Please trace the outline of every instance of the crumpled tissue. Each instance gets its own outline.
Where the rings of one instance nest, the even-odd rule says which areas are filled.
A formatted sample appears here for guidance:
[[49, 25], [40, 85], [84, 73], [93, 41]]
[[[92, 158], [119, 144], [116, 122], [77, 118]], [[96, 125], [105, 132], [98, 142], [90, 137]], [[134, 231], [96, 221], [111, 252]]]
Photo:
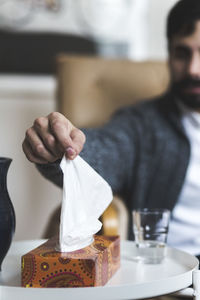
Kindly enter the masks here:
[[89, 245], [93, 242], [93, 235], [101, 229], [102, 224], [98, 219], [113, 199], [113, 196], [111, 188], [105, 180], [87, 163], [78, 155], [74, 160], [69, 160], [64, 156], [60, 165], [63, 172], [63, 196], [61, 208], [60, 224], [59, 245], [57, 245], [57, 250], [63, 252], [69, 252], [81, 249]]

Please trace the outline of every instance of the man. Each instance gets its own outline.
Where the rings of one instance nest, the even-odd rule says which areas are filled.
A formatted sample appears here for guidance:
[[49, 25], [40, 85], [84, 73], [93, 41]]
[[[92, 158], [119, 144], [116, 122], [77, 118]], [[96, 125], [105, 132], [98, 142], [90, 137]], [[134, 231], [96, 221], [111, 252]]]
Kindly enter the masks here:
[[[160, 98], [122, 109], [116, 113], [110, 121], [101, 128], [81, 131], [62, 115], [55, 112], [45, 117], [36, 119], [32, 127], [27, 130], [25, 139], [23, 143], [23, 149], [28, 159], [37, 164], [38, 168], [42, 174], [60, 186], [62, 186], [62, 173], [59, 167], [60, 160], [64, 154], [70, 159], [74, 159], [79, 154], [106, 179], [114, 191], [122, 195], [130, 212], [135, 208], [143, 207], [156, 208], [169, 208], [172, 212], [172, 218], [168, 240], [169, 244], [196, 255], [200, 254], [200, 240], [199, 236], [200, 230], [200, 136], [200, 0], [181, 0], [174, 6], [169, 15], [167, 25], [167, 31], [169, 54], [169, 65], [171, 76], [171, 84], [169, 90]], [[132, 238], [132, 230], [130, 229], [129, 238]]]

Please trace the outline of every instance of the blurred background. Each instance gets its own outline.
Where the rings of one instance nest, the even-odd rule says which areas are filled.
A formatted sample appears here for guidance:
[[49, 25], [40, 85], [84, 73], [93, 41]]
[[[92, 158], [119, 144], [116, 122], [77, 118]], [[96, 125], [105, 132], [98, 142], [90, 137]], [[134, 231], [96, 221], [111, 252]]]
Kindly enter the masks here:
[[165, 35], [165, 25], [167, 13], [177, 0], [167, 0], [163, 1], [157, 0], [0, 0], [0, 156], [12, 157], [13, 161], [8, 172], [8, 189], [15, 209], [17, 224], [15, 236], [15, 240], [42, 238], [49, 216], [55, 207], [62, 201], [62, 191], [47, 181], [39, 174], [34, 165], [27, 161], [22, 151], [21, 145], [27, 128], [31, 126], [36, 117], [46, 115], [57, 109], [56, 96], [56, 71], [55, 56], [60, 53], [95, 55], [108, 58], [123, 58], [135, 61], [157, 60], [162, 61], [167, 60], [167, 51]]

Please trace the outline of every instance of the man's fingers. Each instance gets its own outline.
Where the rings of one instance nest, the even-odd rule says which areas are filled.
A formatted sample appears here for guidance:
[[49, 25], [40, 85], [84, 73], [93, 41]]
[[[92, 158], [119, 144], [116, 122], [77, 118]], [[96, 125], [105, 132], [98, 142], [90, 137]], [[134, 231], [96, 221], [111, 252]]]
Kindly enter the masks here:
[[66, 150], [66, 154], [67, 158], [72, 160], [80, 153], [82, 149], [86, 139], [84, 133], [80, 130], [76, 128], [74, 128], [71, 132], [70, 137], [71, 135], [72, 143], [73, 141], [72, 148], [70, 145]]
[[72, 160], [77, 156], [77, 152], [71, 147], [69, 147], [66, 149], [66, 153], [65, 154], [68, 159]]
[[34, 163], [43, 164], [49, 163], [48, 162], [48, 161], [44, 159], [37, 157], [33, 152], [31, 147], [29, 143], [25, 140], [22, 145], [23, 150], [28, 160]]
[[66, 151], [68, 147], [73, 147], [73, 143], [71, 137], [70, 138], [70, 133], [73, 127], [70, 121], [67, 120], [62, 114], [55, 112], [53, 112], [48, 116], [49, 120], [50, 131], [52, 132], [52, 135], [54, 135], [56, 139], [63, 151], [64, 152]]
[[50, 153], [51, 153], [56, 157], [60, 157], [62, 156], [64, 151], [56, 140], [54, 136], [51, 134], [50, 129], [49, 122], [47, 118], [45, 117], [40, 117], [35, 120], [34, 123], [33, 127], [35, 131], [36, 131], [43, 143]]
[[86, 139], [84, 133], [80, 130], [78, 128], [74, 128], [71, 132], [71, 134], [70, 134], [73, 144], [73, 148], [76, 152], [78, 155], [82, 150]]
[[52, 133], [62, 148], [66, 155], [69, 159], [74, 159], [81, 151], [85, 142], [85, 136], [83, 132], [72, 125], [70, 121], [65, 118], [64, 116], [59, 113], [52, 113], [48, 116], [49, 118], [50, 126]]
[[48, 132], [49, 128], [49, 123], [47, 118], [45, 117], [37, 117], [39, 118], [35, 119], [33, 126], [37, 131], [38, 133], [39, 131], [42, 135], [46, 132]]
[[58, 157], [48, 150], [43, 142], [35, 131], [35, 129], [31, 127], [26, 132], [26, 139], [32, 150], [32, 152], [34, 155], [42, 160], [44, 159], [45, 160], [49, 162], [51, 162], [55, 161]]

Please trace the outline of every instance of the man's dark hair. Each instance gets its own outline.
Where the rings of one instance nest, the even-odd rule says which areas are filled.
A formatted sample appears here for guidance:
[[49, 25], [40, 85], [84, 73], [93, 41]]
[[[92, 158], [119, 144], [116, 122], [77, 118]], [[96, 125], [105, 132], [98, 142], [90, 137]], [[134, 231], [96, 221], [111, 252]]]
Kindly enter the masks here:
[[174, 36], [187, 36], [193, 33], [195, 28], [195, 24], [197, 20], [200, 20], [200, 0], [179, 0], [171, 10], [168, 16], [167, 21], [167, 33], [168, 43], [170, 44], [171, 41]]

